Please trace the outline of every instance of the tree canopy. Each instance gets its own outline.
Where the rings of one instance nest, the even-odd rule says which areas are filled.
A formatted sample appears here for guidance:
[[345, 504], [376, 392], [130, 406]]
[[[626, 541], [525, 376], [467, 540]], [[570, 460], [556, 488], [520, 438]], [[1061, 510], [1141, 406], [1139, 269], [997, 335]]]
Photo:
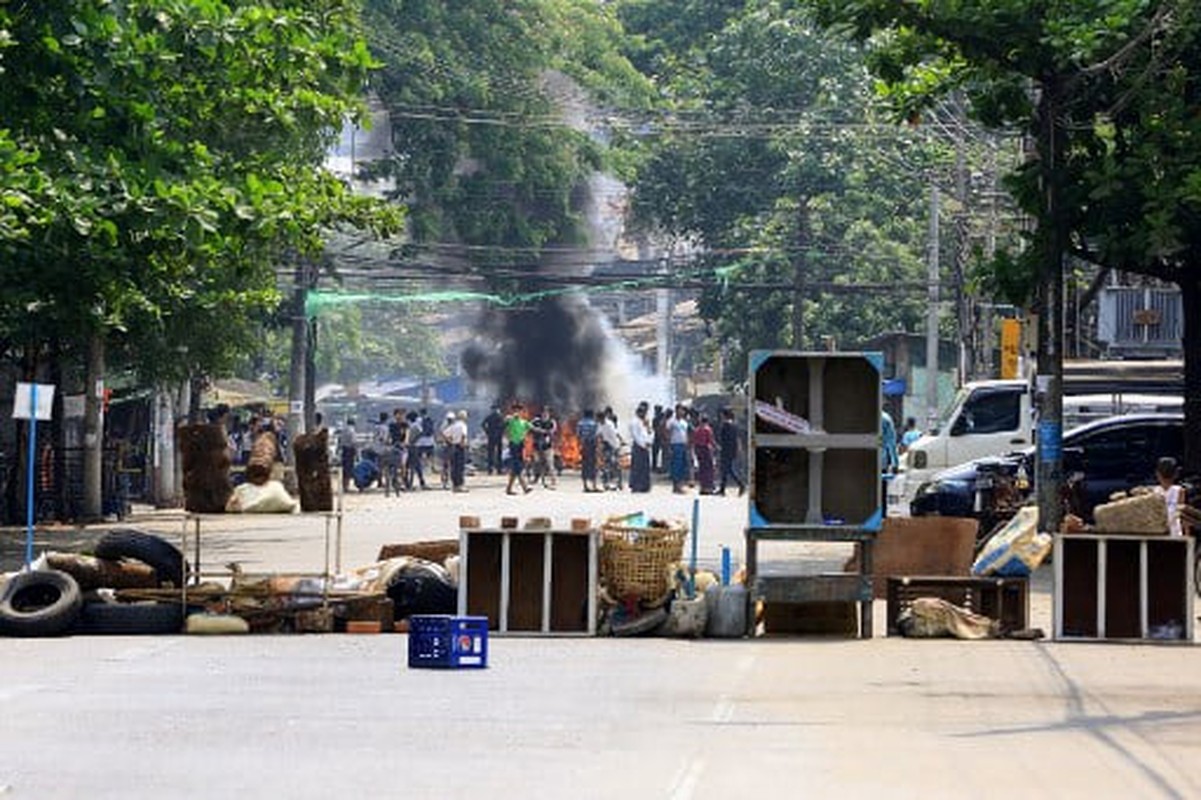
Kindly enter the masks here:
[[277, 299], [273, 268], [287, 253], [319, 250], [324, 228], [343, 223], [395, 227], [396, 211], [379, 214], [322, 168], [326, 147], [344, 119], [360, 110], [361, 89], [373, 64], [362, 37], [355, 5], [341, 0], [225, 3], [214, 0], [66, 0], [0, 9], [6, 44], [0, 88], [0, 147], [10, 151], [3, 171], [5, 199], [0, 248], [7, 290], [0, 304], [0, 337], [31, 355], [50, 337], [70, 342], [107, 332], [116, 351], [127, 350], [129, 365], [153, 378], [158, 371], [221, 370]]

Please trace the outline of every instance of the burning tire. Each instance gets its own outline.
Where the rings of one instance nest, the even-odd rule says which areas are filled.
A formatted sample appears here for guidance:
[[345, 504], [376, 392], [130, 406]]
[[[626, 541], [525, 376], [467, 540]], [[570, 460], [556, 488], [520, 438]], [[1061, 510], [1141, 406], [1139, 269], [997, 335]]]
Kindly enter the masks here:
[[154, 569], [159, 583], [169, 583], [180, 587], [184, 578], [185, 563], [181, 552], [173, 545], [158, 536], [132, 529], [114, 529], [103, 535], [95, 547], [95, 555], [100, 558], [111, 559], [133, 559], [146, 564]]
[[26, 637], [45, 637], [62, 635], [74, 624], [80, 613], [82, 598], [78, 583], [67, 573], [51, 570], [37, 570], [17, 574], [6, 583], [0, 596], [0, 635]]

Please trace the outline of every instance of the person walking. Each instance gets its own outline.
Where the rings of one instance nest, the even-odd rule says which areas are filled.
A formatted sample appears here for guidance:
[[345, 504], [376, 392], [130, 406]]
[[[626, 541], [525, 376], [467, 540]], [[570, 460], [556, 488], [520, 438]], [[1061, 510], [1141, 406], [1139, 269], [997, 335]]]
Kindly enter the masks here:
[[509, 476], [506, 493], [511, 495], [516, 494], [513, 487], [515, 482], [519, 483], [524, 493], [529, 493], [532, 489], [527, 485], [524, 475], [524, 450], [525, 440], [530, 430], [531, 424], [523, 415], [523, 406], [519, 403], [514, 403], [511, 408], [510, 414], [505, 417], [505, 433], [509, 450]]
[[494, 404], [491, 408], [490, 412], [483, 421], [482, 426], [486, 440], [486, 459], [487, 471], [489, 475], [501, 473], [503, 460], [503, 445], [505, 429], [505, 421], [498, 404]]
[[721, 420], [717, 434], [719, 453], [719, 483], [718, 494], [725, 496], [727, 480], [737, 484], [739, 488], [739, 497], [745, 493], [746, 488], [744, 483], [737, 473], [735, 468], [739, 451], [739, 434], [733, 411], [726, 406], [720, 413]]
[[448, 452], [450, 464], [450, 480], [453, 492], [466, 492], [465, 479], [466, 458], [468, 438], [469, 434], [467, 421], [468, 417], [466, 410], [460, 410], [451, 423], [447, 425], [443, 432]]
[[599, 426], [595, 418], [595, 412], [591, 409], [585, 409], [580, 420], [575, 427], [576, 434], [580, 441], [581, 453], [581, 476], [585, 492], [593, 493], [602, 491], [597, 485], [597, 463], [599, 432]]
[[630, 423], [631, 459], [629, 479], [629, 488], [632, 493], [645, 493], [651, 490], [651, 449], [653, 442], [653, 435], [647, 418], [648, 404], [644, 401], [637, 406], [634, 417]]

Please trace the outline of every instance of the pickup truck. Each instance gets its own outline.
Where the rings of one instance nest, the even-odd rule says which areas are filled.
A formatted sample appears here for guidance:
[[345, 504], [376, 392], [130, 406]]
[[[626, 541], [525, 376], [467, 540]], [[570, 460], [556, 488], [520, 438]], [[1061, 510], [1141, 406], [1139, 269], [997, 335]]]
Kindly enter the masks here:
[[[1034, 445], [1035, 409], [1034, 393], [1026, 380], [989, 380], [965, 384], [940, 416], [937, 426], [910, 446], [903, 457], [899, 474], [888, 494], [912, 500], [914, 492], [937, 472], [980, 458], [1002, 455]], [[1140, 412], [1181, 412], [1183, 401], [1180, 396], [1112, 392], [1103, 394], [1068, 395], [1064, 397], [1063, 426], [1065, 431], [1087, 422], [1113, 415]]]

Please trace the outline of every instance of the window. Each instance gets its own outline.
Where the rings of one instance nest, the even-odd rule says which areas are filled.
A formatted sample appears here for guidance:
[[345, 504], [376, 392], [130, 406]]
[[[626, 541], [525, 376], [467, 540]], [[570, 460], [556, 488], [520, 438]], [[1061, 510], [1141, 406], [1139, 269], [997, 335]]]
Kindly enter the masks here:
[[964, 407], [963, 415], [966, 420], [966, 432], [977, 434], [998, 433], [1017, 430], [1020, 424], [1021, 394], [1017, 392], [993, 392], [976, 392], [967, 402]]

